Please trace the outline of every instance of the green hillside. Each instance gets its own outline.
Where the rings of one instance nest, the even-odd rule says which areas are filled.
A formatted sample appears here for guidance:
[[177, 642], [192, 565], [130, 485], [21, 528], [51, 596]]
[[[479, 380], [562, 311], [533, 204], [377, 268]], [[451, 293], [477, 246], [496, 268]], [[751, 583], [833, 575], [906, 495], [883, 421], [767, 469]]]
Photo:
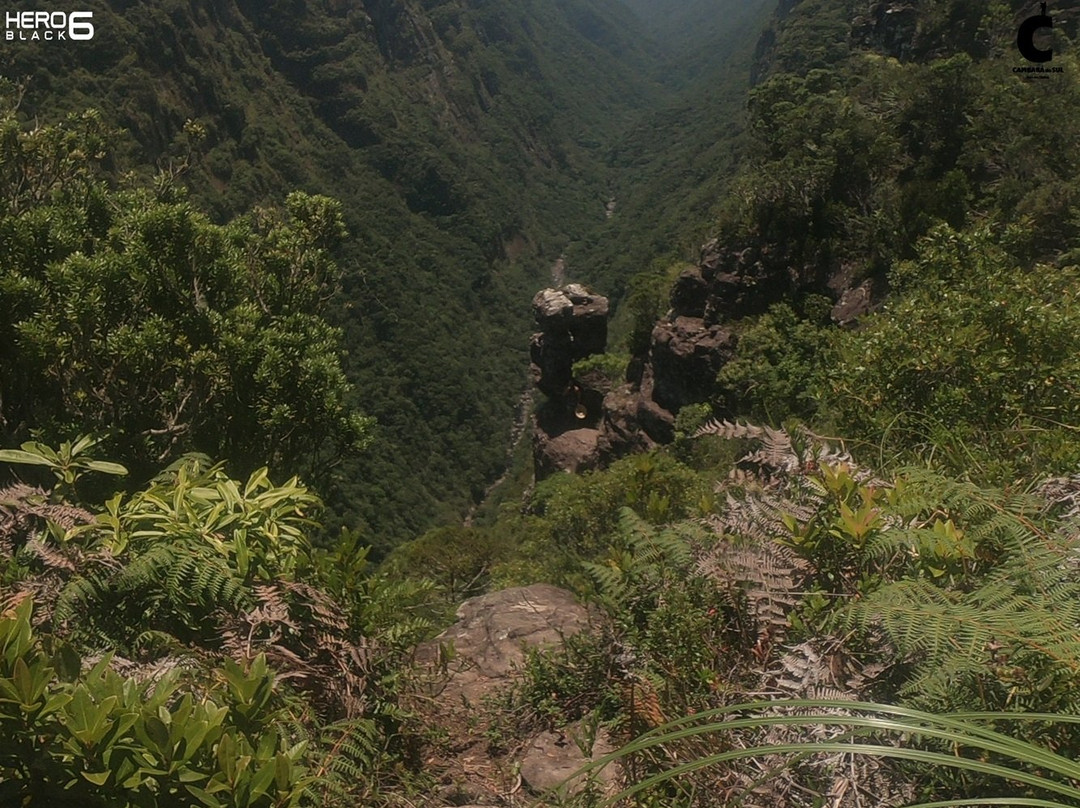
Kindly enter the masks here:
[[[1051, 335], [1060, 316], [1068, 318], [1077, 241], [1075, 210], [1077, 93], [1073, 70], [1076, 10], [1061, 10], [1053, 24], [1053, 65], [1062, 72], [1033, 79], [1016, 47], [1016, 31], [1031, 11], [1021, 2], [983, 7], [961, 2], [911, 8], [901, 14], [852, 14], [844, 4], [807, 0], [776, 19], [762, 38], [749, 112], [753, 143], [717, 227], [726, 270], [753, 277], [754, 291], [725, 304], [715, 297], [717, 315], [745, 332], [737, 360], [722, 371], [713, 402], [721, 412], [780, 422], [792, 415], [814, 419], [821, 429], [865, 443], [884, 458], [947, 457], [953, 468], [1002, 484], [1018, 473], [1066, 471], [1075, 459], [1072, 367]], [[858, 287], [875, 315], [859, 319], [859, 329], [833, 329], [821, 306]], [[759, 321], [751, 317], [773, 306], [777, 309]], [[1045, 119], [1051, 107], [1060, 123]]]
[[[115, 3], [92, 4], [99, 36], [74, 48], [24, 42], [7, 48], [0, 90], [0, 678], [0, 804], [89, 808], [402, 808], [503, 805], [531, 808], [900, 808], [987, 805], [1080, 808], [1080, 132], [1080, 5], [971, 0], [784, 0], [771, 9], [733, 0], [362, 0]], [[557, 267], [594, 288], [546, 294], [539, 338], [530, 348], [529, 302]], [[1021, 33], [1052, 58], [1035, 68]], [[588, 355], [608, 317], [607, 354]], [[536, 426], [508, 448], [512, 421]]]
[[[6, 75], [30, 77], [18, 113], [24, 121], [58, 122], [64, 113], [92, 107], [125, 133], [113, 146], [107, 171], [150, 174], [155, 166], [175, 173], [197, 203], [220, 222], [258, 205], [278, 205], [295, 188], [339, 199], [349, 234], [338, 253], [341, 295], [329, 314], [343, 329], [346, 367], [359, 408], [379, 421], [371, 451], [339, 468], [327, 493], [344, 522], [360, 525], [383, 542], [410, 536], [436, 519], [453, 518], [500, 472], [505, 440], [525, 378], [529, 296], [548, 281], [547, 267], [577, 233], [603, 218], [607, 172], [601, 147], [657, 98], [643, 36], [616, 3], [615, 2], [443, 3], [91, 3], [97, 33], [93, 41], [64, 48], [29, 42], [4, 50]], [[196, 144], [183, 128], [190, 119], [203, 135]]]
[[768, 23], [773, 9], [767, 5], [712, 0], [704, 3], [627, 3], [641, 16], [661, 49], [666, 92], [661, 100], [609, 144], [611, 216], [570, 244], [566, 253], [570, 274], [593, 283], [619, 305], [628, 293], [633, 303], [616, 312], [613, 322], [613, 350], [623, 350], [637, 319], [639, 330], [652, 328], [650, 320], [664, 312], [672, 268], [696, 258], [700, 245], [713, 235], [720, 208], [746, 149], [746, 103], [759, 33]]
[[[668, 58], [669, 66], [664, 75], [671, 82], [702, 77], [715, 67], [717, 60], [740, 45], [756, 43], [759, 27], [774, 12], [772, 5], [735, 0], [624, 0], [625, 4], [643, 24]], [[753, 21], [750, 28], [743, 27], [746, 23]]]

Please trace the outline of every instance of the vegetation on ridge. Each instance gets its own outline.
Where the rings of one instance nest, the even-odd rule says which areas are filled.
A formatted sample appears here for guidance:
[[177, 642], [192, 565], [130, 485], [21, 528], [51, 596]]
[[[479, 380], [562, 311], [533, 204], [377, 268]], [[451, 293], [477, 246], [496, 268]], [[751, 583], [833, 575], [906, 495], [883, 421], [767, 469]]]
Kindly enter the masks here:
[[[603, 217], [607, 194], [603, 146], [657, 97], [640, 31], [614, 1], [460, 3], [456, 0], [371, 2], [122, 4], [89, 0], [96, 26], [94, 39], [71, 49], [24, 42], [5, 51], [4, 75], [30, 78], [20, 109], [20, 122], [49, 124], [95, 107], [108, 127], [124, 130], [111, 138], [109, 170], [132, 171], [149, 184], [157, 168], [179, 174], [194, 207], [219, 225], [258, 207], [279, 206], [293, 190], [337, 199], [349, 235], [333, 255], [341, 272], [341, 293], [328, 312], [347, 350], [343, 365], [359, 408], [377, 419], [372, 446], [320, 483], [333, 533], [343, 525], [361, 530], [383, 550], [438, 523], [462, 517], [503, 469], [506, 439], [524, 386], [530, 298], [568, 241]], [[188, 120], [198, 123], [201, 139], [184, 130]]]
[[[10, 261], [0, 272], [0, 417], [0, 801], [106, 807], [444, 805], [428, 752], [460, 743], [426, 720], [429, 699], [410, 657], [467, 596], [543, 580], [572, 589], [597, 610], [598, 630], [533, 654], [500, 700], [471, 707], [469, 720], [488, 729], [486, 755], [515, 763], [514, 746], [547, 729], [618, 744], [622, 796], [591, 786], [578, 796], [528, 795], [539, 803], [670, 806], [1077, 805], [1079, 624], [1077, 355], [1076, 67], [1068, 15], [1053, 30], [1059, 77], [1027, 83], [1010, 70], [1021, 2], [912, 4], [889, 16], [840, 0], [786, 2], [756, 52], [739, 176], [728, 177], [723, 147], [700, 148], [722, 121], [696, 127], [738, 94], [730, 85], [699, 108], [691, 77], [672, 114], [671, 152], [631, 183], [645, 135], [631, 135], [606, 167], [598, 157], [634, 114], [625, 97], [653, 90], [616, 72], [641, 55], [609, 2], [464, 3], [399, 1], [362, 4], [218, 4], [167, 3], [102, 14], [101, 72], [75, 93], [75, 55], [28, 49], [18, 54], [39, 82], [0, 122], [0, 236]], [[709, 216], [722, 246], [777, 272], [728, 323], [740, 341], [708, 400], [678, 413], [675, 443], [581, 476], [557, 475], [464, 527], [458, 504], [503, 460], [494, 430], [519, 390], [510, 343], [525, 348], [520, 303], [564, 246], [626, 289], [618, 327], [633, 354], [645, 350], [688, 235]], [[186, 59], [159, 99], [84, 115], [83, 107]], [[876, 307], [842, 330], [828, 316], [834, 297], [866, 280]], [[360, 527], [329, 538], [317, 521], [341, 524], [312, 486], [337, 505], [355, 495]], [[28, 116], [51, 97], [78, 111], [64, 122], [31, 123]], [[608, 92], [566, 78], [590, 58]], [[334, 468], [334, 461], [369, 440], [375, 454]], [[586, 360], [617, 379], [625, 355]], [[605, 219], [610, 179], [628, 194]], [[369, 565], [370, 541], [384, 541], [385, 565]], [[638, 213], [652, 208], [665, 215], [654, 230]]]

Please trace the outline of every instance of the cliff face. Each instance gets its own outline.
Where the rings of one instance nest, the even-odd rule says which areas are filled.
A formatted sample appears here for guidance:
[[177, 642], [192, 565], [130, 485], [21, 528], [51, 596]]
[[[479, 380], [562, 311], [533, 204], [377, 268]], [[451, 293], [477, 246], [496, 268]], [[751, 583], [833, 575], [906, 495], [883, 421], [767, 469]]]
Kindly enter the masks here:
[[[647, 349], [634, 358], [626, 385], [603, 391], [603, 413], [588, 464], [603, 463], [606, 457], [672, 439], [674, 419], [686, 404], [708, 402], [728, 418], [748, 414], [741, 408], [756, 388], [754, 361], [789, 363], [783, 368], [771, 365], [764, 373], [799, 375], [820, 358], [818, 345], [782, 346], [781, 341], [827, 342], [820, 328], [852, 326], [886, 299], [892, 270], [917, 257], [921, 240], [942, 225], [960, 232], [983, 220], [1014, 226], [1031, 234], [1018, 261], [1050, 261], [1076, 238], [1075, 198], [1061, 161], [1054, 158], [1073, 150], [1064, 125], [1050, 124], [1039, 107], [1068, 96], [1071, 83], [1027, 82], [1015, 67], [1024, 63], [1016, 48], [1016, 32], [1033, 7], [1017, 0], [995, 5], [958, 0], [934, 4], [901, 0], [782, 0], [758, 43], [748, 108], [749, 146], [714, 228], [694, 267], [681, 273], [671, 290], [669, 310], [653, 328]], [[1055, 61], [1066, 73], [1076, 64], [1070, 42], [1080, 16], [1076, 3], [1061, 3], [1053, 7]], [[801, 337], [766, 320], [772, 345], [739, 338], [757, 327], [758, 317], [782, 302], [782, 316], [795, 318]], [[810, 396], [792, 396], [767, 407], [771, 417], [812, 417], [816, 405]], [[733, 359], [741, 360], [725, 374], [719, 374]]]
[[674, 437], [675, 415], [682, 406], [707, 399], [717, 372], [732, 357], [736, 343], [732, 329], [675, 311], [654, 328], [649, 355], [636, 363], [634, 377], [622, 383], [610, 379], [598, 369], [574, 373], [575, 363], [606, 350], [608, 300], [574, 283], [561, 289], [545, 289], [534, 298], [533, 307], [538, 332], [533, 335], [531, 346], [533, 383], [546, 396], [534, 423], [534, 466], [538, 480], [558, 471], [578, 472], [598, 468], [619, 457], [670, 442]]

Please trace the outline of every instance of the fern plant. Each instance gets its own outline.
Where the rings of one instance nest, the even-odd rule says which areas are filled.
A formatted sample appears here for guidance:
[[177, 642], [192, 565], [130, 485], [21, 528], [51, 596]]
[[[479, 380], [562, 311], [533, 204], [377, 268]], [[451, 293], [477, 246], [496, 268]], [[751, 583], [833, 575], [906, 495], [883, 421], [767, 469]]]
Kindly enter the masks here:
[[[1074, 684], [1080, 672], [1080, 586], [1075, 563], [1080, 537], [1073, 522], [1045, 516], [1054, 510], [1044, 499], [1025, 493], [1005, 494], [916, 472], [908, 476], [907, 486], [935, 492], [936, 510], [916, 516], [880, 541], [876, 552], [892, 553], [899, 549], [919, 560], [928, 552], [964, 558], [965, 576], [939, 576], [937, 566], [920, 575], [910, 562], [900, 569], [905, 572], [844, 610], [838, 622], [846, 628], [883, 632], [898, 652], [916, 665], [900, 694], [927, 708], [950, 711], [975, 705], [985, 709], [1030, 709], [1073, 714], [1080, 711]], [[912, 513], [910, 506], [898, 509], [906, 517]]]
[[624, 507], [619, 511], [618, 528], [606, 558], [598, 562], [584, 562], [582, 567], [594, 582], [598, 597], [604, 605], [616, 610], [629, 606], [628, 600], [636, 590], [653, 586], [661, 586], [664, 579], [672, 575], [679, 575], [688, 568], [692, 559], [691, 547], [686, 530], [681, 531], [673, 528], [654, 528], [630, 508]]
[[[1074, 758], [1080, 749], [1080, 709], [1075, 686], [1080, 669], [1080, 584], [1077, 555], [1080, 479], [1067, 478], [1012, 491], [987, 489], [921, 469], [908, 469], [886, 482], [809, 433], [714, 422], [702, 432], [759, 443], [717, 489], [727, 504], [710, 522], [721, 541], [697, 557], [698, 568], [726, 591], [742, 591], [757, 637], [743, 678], [729, 678], [732, 705], [704, 715], [724, 720], [702, 731], [673, 727], [623, 751], [632, 758], [647, 754], [654, 767], [621, 797], [658, 789], [676, 804], [693, 804], [691, 796], [707, 790], [743, 804], [859, 804], [846, 794], [875, 793], [879, 804], [918, 804], [916, 787], [936, 796], [925, 804], [1076, 805]], [[930, 764], [930, 768], [893, 767], [866, 763], [885, 759]], [[980, 721], [1011, 721], [1009, 735], [988, 731]], [[767, 694], [796, 701], [759, 703], [738, 694]], [[868, 695], [893, 700], [908, 706], [870, 705]], [[1002, 791], [994, 778], [1012, 783]]]

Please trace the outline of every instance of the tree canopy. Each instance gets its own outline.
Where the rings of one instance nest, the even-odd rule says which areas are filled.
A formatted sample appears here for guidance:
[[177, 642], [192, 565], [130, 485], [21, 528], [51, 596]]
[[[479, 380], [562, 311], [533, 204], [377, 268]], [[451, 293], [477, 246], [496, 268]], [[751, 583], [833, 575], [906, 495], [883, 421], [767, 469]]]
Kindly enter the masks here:
[[149, 189], [130, 180], [113, 188], [99, 168], [108, 158], [108, 131], [94, 111], [71, 116], [61, 124], [31, 127], [20, 121], [10, 96], [0, 121], [0, 243], [8, 260], [0, 273], [0, 351], [0, 419], [7, 444], [32, 434], [50, 443], [84, 432], [107, 434], [108, 452], [137, 471], [148, 472], [192, 450], [227, 459], [246, 472], [264, 463], [312, 472], [331, 458], [362, 447], [371, 423], [354, 408], [341, 363], [340, 333], [322, 316], [339, 277], [332, 252], [346, 233], [339, 205], [329, 198], [294, 192], [280, 209], [257, 209], [224, 225], [213, 224], [165, 174]]

